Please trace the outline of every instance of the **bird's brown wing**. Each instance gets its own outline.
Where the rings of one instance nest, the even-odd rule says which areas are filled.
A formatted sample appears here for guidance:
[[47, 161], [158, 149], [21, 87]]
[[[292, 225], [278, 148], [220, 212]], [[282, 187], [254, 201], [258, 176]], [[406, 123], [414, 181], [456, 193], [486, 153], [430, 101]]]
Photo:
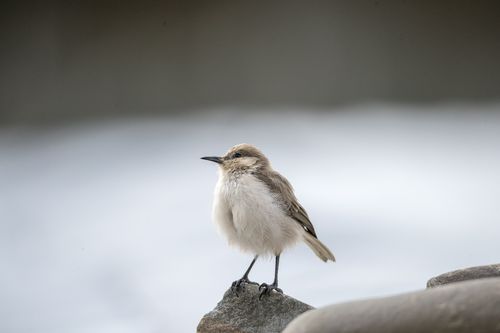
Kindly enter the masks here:
[[258, 172], [254, 174], [259, 180], [266, 184], [272, 193], [277, 196], [287, 210], [288, 214], [303, 227], [306, 232], [317, 238], [316, 233], [305, 209], [299, 203], [294, 193], [292, 185], [290, 184], [288, 180], [277, 172], [273, 171], [268, 171], [266, 172]]

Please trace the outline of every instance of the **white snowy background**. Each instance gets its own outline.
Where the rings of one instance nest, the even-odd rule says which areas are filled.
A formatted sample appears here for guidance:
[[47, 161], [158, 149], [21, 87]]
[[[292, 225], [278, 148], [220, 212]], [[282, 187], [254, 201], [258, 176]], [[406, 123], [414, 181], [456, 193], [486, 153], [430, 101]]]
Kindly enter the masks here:
[[[256, 144], [269, 156], [274, 167], [294, 184], [298, 198], [307, 209], [321, 240], [335, 252], [337, 263], [324, 264], [303, 244], [282, 255], [279, 286], [288, 294], [316, 307], [337, 302], [394, 294], [424, 288], [428, 278], [456, 268], [500, 262], [500, 105], [449, 105], [424, 107], [368, 105], [337, 110], [292, 110], [276, 112], [268, 110], [208, 110], [197, 115], [150, 118], [137, 118], [47, 126], [0, 126], [0, 331], [6, 333], [62, 333], [193, 332], [200, 318], [215, 306], [232, 281], [240, 277], [252, 258], [229, 247], [210, 221], [213, 188], [217, 178], [216, 165], [198, 159], [202, 156], [222, 154], [232, 145], [244, 142]], [[273, 261], [258, 261], [250, 277], [262, 283], [273, 280]]]

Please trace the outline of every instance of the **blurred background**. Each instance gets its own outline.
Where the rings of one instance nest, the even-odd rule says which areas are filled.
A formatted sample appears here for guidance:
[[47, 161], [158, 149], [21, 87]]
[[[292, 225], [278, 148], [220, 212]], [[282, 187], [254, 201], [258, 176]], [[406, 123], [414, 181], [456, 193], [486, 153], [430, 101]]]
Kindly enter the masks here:
[[[333, 250], [339, 262], [323, 265], [305, 245], [298, 246], [281, 256], [280, 285], [286, 293], [314, 306], [422, 289], [429, 277], [455, 268], [500, 262], [500, 254], [500, 3], [493, 1], [376, 1], [270, 1], [259, 3], [236, 1], [2, 1], [0, 12], [0, 332], [193, 332], [202, 315], [212, 309], [232, 282], [241, 276], [253, 257], [229, 248], [210, 220], [213, 188], [217, 179], [216, 166], [198, 158], [202, 156], [222, 154], [232, 145], [243, 142], [254, 143], [269, 156], [274, 166], [294, 184], [298, 198], [307, 209], [321, 240]], [[274, 262], [262, 259], [255, 267], [251, 279], [271, 283]]]

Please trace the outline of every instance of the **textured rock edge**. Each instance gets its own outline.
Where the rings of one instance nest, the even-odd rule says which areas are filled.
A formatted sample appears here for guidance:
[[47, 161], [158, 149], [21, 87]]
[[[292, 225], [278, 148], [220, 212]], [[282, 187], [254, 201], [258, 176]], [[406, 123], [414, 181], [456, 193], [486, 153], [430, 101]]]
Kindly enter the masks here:
[[258, 286], [252, 285], [246, 285], [244, 289], [236, 295], [236, 293], [230, 289], [226, 291], [221, 301], [219, 301], [216, 307], [202, 318], [197, 327], [197, 332], [201, 333], [212, 332], [239, 333], [248, 332], [280, 332], [296, 317], [304, 312], [314, 308], [289, 296], [273, 292], [271, 295], [259, 299], [259, 293]]
[[427, 284], [427, 288], [431, 288], [442, 285], [464, 281], [484, 278], [495, 277], [500, 277], [500, 264], [494, 264], [490, 265], [478, 266], [456, 270], [439, 275], [428, 280]]

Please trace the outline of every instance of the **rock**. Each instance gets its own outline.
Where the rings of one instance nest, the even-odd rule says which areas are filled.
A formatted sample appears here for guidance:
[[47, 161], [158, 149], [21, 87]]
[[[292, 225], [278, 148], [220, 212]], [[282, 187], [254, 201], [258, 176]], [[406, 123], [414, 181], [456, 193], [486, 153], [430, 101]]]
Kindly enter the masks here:
[[223, 298], [212, 311], [205, 315], [201, 320], [197, 328], [197, 333], [261, 333], [282, 332], [288, 323], [300, 314], [314, 308], [289, 296], [274, 292], [270, 295], [259, 300], [259, 293], [258, 286], [254, 285], [245, 285], [245, 289], [237, 294], [230, 289], [226, 291]]
[[445, 333], [500, 332], [500, 278], [491, 278], [469, 281], [459, 282], [444, 286], [390, 297], [358, 301], [328, 306], [320, 309], [312, 310], [299, 316], [291, 322], [283, 332], [288, 333], [351, 332], [390, 333], [423, 333], [434, 332]]
[[494, 264], [492, 265], [480, 266], [457, 270], [442, 274], [438, 276], [431, 278], [427, 283], [427, 288], [431, 288], [437, 286], [456, 282], [492, 277], [500, 277], [500, 264]]

